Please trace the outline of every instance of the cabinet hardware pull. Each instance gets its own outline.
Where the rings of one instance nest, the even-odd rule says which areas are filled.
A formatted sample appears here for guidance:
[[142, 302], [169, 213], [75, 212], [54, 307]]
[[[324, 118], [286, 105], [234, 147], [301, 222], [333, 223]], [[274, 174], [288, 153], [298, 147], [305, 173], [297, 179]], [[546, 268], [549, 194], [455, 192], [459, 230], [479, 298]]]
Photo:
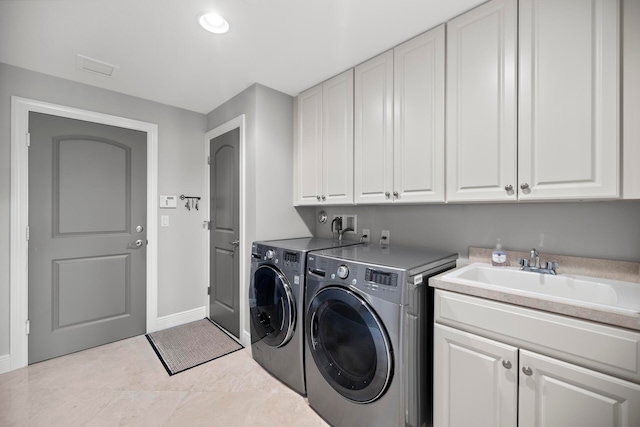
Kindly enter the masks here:
[[504, 187], [505, 191], [509, 192], [513, 190], [513, 186], [509, 184], [510, 185], [507, 185]]
[[512, 363], [508, 360], [503, 360], [502, 363], [503, 367], [507, 369], [511, 369], [512, 367]]
[[531, 368], [527, 366], [526, 366], [522, 368], [522, 371], [525, 375], [530, 376], [534, 373], [533, 372]]
[[528, 183], [524, 183], [520, 185], [520, 188], [523, 190], [525, 190], [529, 188], [529, 184]]
[[387, 192], [385, 192], [385, 197], [388, 199], [390, 196], [390, 194], [387, 190]]

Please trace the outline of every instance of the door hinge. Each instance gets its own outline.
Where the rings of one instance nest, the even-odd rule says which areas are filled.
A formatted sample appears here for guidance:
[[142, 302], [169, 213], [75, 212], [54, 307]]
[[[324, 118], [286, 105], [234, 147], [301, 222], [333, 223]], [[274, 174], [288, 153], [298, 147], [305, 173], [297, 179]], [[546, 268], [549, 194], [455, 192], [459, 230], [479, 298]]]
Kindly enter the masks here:
[[29, 147], [30, 147], [30, 133], [27, 133], [26, 136], [26, 146]]
[[211, 221], [204, 221], [203, 224], [204, 228], [207, 230], [211, 230]]
[[30, 230], [28, 225], [26, 228], [26, 241], [29, 241], [30, 237]]
[[207, 164], [210, 165], [211, 165], [211, 157], [209, 156], [207, 156]]
[[207, 289], [207, 295], [210, 295], [210, 285]]
[[28, 320], [26, 320], [25, 325], [25, 331], [26, 335], [29, 335], [30, 333], [30, 321]]

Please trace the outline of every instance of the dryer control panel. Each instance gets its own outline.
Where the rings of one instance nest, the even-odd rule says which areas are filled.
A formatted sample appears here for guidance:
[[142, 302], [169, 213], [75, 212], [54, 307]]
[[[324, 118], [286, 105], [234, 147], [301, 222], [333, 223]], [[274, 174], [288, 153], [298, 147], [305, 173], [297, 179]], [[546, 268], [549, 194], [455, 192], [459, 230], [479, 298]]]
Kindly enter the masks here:
[[284, 270], [295, 272], [299, 274], [303, 274], [305, 254], [298, 251], [289, 250], [268, 245], [254, 243], [252, 250], [252, 263], [268, 263], [279, 267]]

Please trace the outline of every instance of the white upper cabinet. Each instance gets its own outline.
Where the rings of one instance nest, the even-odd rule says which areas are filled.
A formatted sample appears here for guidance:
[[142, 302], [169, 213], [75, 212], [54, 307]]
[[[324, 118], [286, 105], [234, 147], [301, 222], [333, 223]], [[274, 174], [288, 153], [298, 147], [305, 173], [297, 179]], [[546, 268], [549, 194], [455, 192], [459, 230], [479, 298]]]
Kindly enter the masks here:
[[294, 178], [295, 188], [294, 203], [301, 205], [312, 205], [319, 204], [322, 190], [322, 84], [301, 93], [298, 97], [297, 116], [297, 134], [296, 151], [294, 159]]
[[620, 197], [620, 33], [618, 0], [493, 0], [450, 21], [447, 26], [447, 201], [547, 200]]
[[353, 107], [354, 87], [353, 68], [323, 83], [323, 148], [322, 161], [323, 189], [321, 199], [324, 204], [353, 204]]
[[356, 203], [407, 203], [444, 201], [444, 73], [445, 43], [444, 24], [356, 67], [355, 72], [355, 131], [354, 198]]
[[355, 118], [354, 141], [355, 156], [354, 171], [354, 199], [356, 203], [381, 203], [391, 200], [391, 194], [393, 187], [393, 52], [391, 50], [355, 67]]
[[353, 70], [351, 69], [335, 77], [300, 94], [298, 98], [296, 153], [294, 158], [295, 166], [294, 202], [299, 205], [353, 204]]
[[517, 179], [516, 162], [517, 151], [516, 76], [517, 4], [516, 0], [492, 0], [458, 17], [447, 23], [447, 95], [446, 195], [448, 201], [466, 201], [515, 200]]
[[445, 25], [443, 24], [395, 48], [394, 53], [394, 168], [393, 190], [394, 202], [443, 202], [445, 198], [445, 138], [445, 86]]
[[623, 14], [622, 18], [623, 36], [622, 44], [623, 52], [623, 78], [624, 85], [623, 98], [623, 116], [622, 120], [623, 126], [622, 132], [623, 154], [622, 158], [623, 180], [622, 190], [624, 199], [640, 199], [640, 148], [640, 95], [640, 1], [634, 0], [622, 0]]
[[619, 36], [619, 4], [617, 0], [521, 0], [519, 12], [519, 157], [518, 168], [521, 199], [615, 198], [619, 196], [620, 163]]
[[[640, 90], [638, 42], [640, 8], [635, 0], [489, 0], [444, 24], [375, 57], [330, 80], [299, 95], [296, 126], [294, 202], [300, 205], [405, 203], [640, 198], [640, 174], [635, 166], [640, 156], [637, 94]], [[624, 71], [625, 97], [620, 96]]]

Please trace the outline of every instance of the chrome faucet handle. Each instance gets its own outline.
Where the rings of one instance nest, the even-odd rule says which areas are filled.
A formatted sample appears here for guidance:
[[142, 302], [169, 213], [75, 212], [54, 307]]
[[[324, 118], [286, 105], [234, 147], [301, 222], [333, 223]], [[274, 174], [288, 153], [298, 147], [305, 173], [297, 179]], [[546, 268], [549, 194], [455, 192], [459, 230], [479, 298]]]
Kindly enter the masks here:
[[559, 269], [559, 264], [555, 261], [547, 261], [546, 264], [546, 269], [550, 270], [554, 270], [555, 271], [558, 267]]
[[529, 261], [530, 260], [521, 258], [517, 260], [519, 261], [518, 262], [521, 266], [523, 268], [529, 267]]

